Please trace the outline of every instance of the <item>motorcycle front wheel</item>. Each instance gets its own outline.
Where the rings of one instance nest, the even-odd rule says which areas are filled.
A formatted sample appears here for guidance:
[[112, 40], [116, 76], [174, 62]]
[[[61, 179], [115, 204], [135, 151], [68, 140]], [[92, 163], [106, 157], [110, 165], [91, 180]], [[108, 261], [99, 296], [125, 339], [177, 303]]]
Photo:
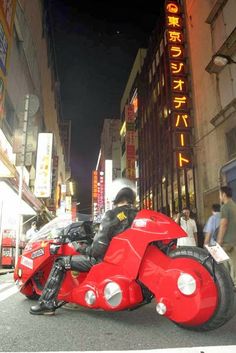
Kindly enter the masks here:
[[204, 249], [199, 248], [195, 247], [180, 247], [170, 253], [169, 256], [172, 258], [190, 258], [195, 260], [202, 264], [205, 267], [212, 277], [212, 281], [215, 281], [216, 285], [218, 294], [218, 304], [216, 309], [212, 317], [206, 322], [198, 326], [188, 326], [183, 324], [175, 323], [179, 326], [183, 328], [198, 331], [207, 331], [215, 329], [223, 325], [228, 321], [235, 315], [236, 311], [236, 295], [233, 284], [232, 280], [228, 271], [222, 263], [218, 264], [210, 257], [208, 252]]

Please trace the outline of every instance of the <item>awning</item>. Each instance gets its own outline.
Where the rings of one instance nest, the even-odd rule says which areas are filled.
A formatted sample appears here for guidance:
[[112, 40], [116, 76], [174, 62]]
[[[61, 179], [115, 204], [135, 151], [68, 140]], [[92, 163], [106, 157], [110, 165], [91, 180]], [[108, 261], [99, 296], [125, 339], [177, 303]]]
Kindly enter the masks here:
[[0, 147], [0, 177], [14, 177], [17, 175], [17, 171], [15, 167], [9, 160], [4, 153]]
[[[25, 183], [23, 183], [22, 192], [22, 199], [27, 203], [36, 211], [40, 211], [44, 206], [44, 205], [40, 200], [36, 198], [34, 194], [33, 194]], [[18, 194], [19, 190], [19, 176], [17, 175], [16, 177], [12, 178], [2, 178], [3, 181], [7, 184]]]
[[[0, 181], [0, 198], [3, 202], [8, 204], [8, 208], [11, 209], [11, 206], [13, 209], [13, 204], [17, 209], [17, 202], [19, 202], [19, 201], [17, 193], [5, 182], [4, 181]], [[26, 202], [22, 199], [21, 201], [20, 214], [25, 215], [36, 215], [36, 211]]]

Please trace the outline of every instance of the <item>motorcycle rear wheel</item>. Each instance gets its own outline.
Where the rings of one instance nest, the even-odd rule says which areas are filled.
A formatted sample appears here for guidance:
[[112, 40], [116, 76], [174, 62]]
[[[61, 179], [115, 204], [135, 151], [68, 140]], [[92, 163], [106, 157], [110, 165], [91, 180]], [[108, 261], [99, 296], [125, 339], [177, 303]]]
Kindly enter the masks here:
[[229, 273], [223, 264], [218, 264], [214, 261], [214, 272], [213, 269], [213, 263], [212, 258], [209, 257], [204, 263], [204, 261], [209, 254], [205, 249], [194, 247], [180, 247], [175, 250], [168, 255], [173, 258], [187, 257], [195, 260], [201, 263], [208, 271], [211, 275], [214, 282], [214, 277], [213, 273], [215, 273], [216, 284], [218, 292], [218, 304], [215, 312], [211, 318], [206, 322], [198, 326], [188, 326], [183, 324], [175, 323], [179, 326], [186, 329], [198, 331], [207, 331], [215, 329], [223, 325], [228, 321], [235, 315], [236, 311], [236, 293], [234, 292], [234, 288], [232, 280]]

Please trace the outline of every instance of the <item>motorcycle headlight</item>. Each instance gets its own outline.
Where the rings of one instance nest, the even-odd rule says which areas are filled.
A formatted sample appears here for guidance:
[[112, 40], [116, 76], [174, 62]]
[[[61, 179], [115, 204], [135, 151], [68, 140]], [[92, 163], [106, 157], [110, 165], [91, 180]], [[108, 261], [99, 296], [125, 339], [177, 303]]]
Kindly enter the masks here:
[[192, 275], [185, 273], [181, 273], [181, 274], [178, 279], [177, 284], [178, 288], [182, 294], [187, 295], [191, 295], [195, 292], [197, 285], [196, 286], [196, 281]]
[[20, 268], [19, 267], [17, 273], [19, 278], [21, 278], [23, 273], [22, 269]]
[[122, 299], [122, 291], [120, 286], [115, 282], [109, 282], [104, 288], [104, 296], [106, 300], [110, 305], [110, 306], [115, 307], [119, 305], [121, 303]]

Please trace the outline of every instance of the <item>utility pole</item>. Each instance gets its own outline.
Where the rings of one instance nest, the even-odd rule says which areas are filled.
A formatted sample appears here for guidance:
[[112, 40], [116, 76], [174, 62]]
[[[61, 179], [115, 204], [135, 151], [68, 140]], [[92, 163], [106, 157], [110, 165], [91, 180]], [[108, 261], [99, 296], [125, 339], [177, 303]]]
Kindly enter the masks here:
[[[39, 107], [39, 101], [38, 97], [32, 94], [26, 94], [25, 96], [23, 114], [23, 121], [22, 138], [21, 155], [19, 167], [19, 175], [18, 198], [18, 205], [19, 213], [18, 226], [16, 232], [15, 256], [15, 268], [16, 266], [18, 261], [19, 253], [19, 247], [21, 235], [22, 227], [22, 215], [21, 211], [22, 207], [22, 199], [23, 181], [23, 177], [25, 162], [26, 146], [27, 140], [28, 118], [34, 115], [37, 111]], [[19, 114], [22, 114], [21, 110]]]
[[19, 180], [18, 199], [19, 206], [18, 207], [19, 211], [19, 215], [18, 226], [16, 234], [15, 255], [15, 268], [18, 261], [20, 239], [22, 226], [22, 216], [21, 212], [22, 204], [22, 197], [23, 179], [23, 175], [25, 160], [26, 143], [27, 133], [28, 117], [29, 103], [29, 99], [30, 97], [28, 93], [25, 97], [24, 114], [23, 127], [22, 136], [23, 134], [22, 153], [21, 160], [19, 172]]

